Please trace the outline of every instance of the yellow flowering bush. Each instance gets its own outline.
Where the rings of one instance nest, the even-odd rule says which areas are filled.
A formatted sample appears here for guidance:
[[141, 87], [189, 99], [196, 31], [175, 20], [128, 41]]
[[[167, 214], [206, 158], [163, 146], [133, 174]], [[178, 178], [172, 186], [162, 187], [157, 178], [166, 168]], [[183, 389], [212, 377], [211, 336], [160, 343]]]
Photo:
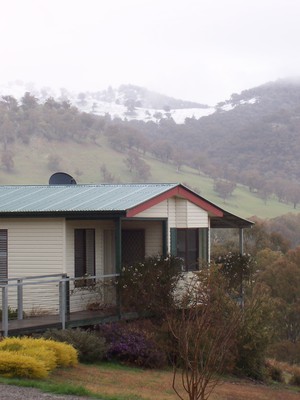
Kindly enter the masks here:
[[23, 355], [15, 351], [0, 351], [0, 375], [7, 377], [30, 378], [39, 379], [46, 378], [48, 374], [45, 363], [30, 356]]
[[0, 375], [33, 378], [42, 378], [46, 377], [48, 373], [58, 367], [70, 367], [78, 365], [78, 357], [77, 352], [74, 347], [68, 344], [42, 338], [38, 339], [26, 337], [19, 338], [13, 337], [3, 339], [0, 343]]

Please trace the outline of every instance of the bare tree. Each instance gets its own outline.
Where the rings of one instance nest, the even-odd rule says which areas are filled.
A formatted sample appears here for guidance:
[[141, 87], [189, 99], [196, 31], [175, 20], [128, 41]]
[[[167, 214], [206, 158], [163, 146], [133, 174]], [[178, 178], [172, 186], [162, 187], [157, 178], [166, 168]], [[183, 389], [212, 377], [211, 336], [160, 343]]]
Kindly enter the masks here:
[[174, 370], [172, 388], [180, 399], [199, 400], [207, 400], [215, 387], [220, 381], [224, 366], [232, 350], [237, 325], [241, 315], [241, 311], [237, 304], [226, 294], [225, 285], [221, 276], [213, 270], [204, 269], [198, 273], [188, 278], [182, 283], [178, 301], [177, 308], [167, 312], [166, 318], [172, 338], [175, 342]]

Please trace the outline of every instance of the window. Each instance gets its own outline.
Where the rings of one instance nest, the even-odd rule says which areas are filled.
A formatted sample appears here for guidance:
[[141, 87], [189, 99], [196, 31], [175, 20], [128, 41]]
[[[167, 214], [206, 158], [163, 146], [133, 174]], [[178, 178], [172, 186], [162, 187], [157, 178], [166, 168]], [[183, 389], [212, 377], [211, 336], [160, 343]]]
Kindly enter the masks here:
[[198, 233], [198, 229], [177, 229], [177, 241], [176, 245], [177, 249], [177, 256], [183, 259], [186, 271], [190, 271], [198, 269], [199, 247]]
[[115, 274], [116, 272], [115, 249], [115, 231], [111, 230], [104, 230], [104, 244], [103, 248], [104, 252], [104, 274], [106, 275]]
[[122, 263], [125, 265], [131, 265], [138, 262], [142, 262], [145, 258], [145, 231], [141, 229], [123, 229], [122, 232]]
[[8, 239], [7, 230], [5, 229], [0, 229], [0, 281], [5, 281], [8, 277], [8, 253], [7, 249], [8, 245]]
[[84, 275], [88, 275], [95, 276], [95, 229], [75, 229], [75, 273], [75, 277], [83, 277]]
[[193, 271], [199, 269], [199, 260], [208, 261], [208, 228], [197, 228], [181, 229], [171, 228], [171, 254], [178, 257], [182, 258], [184, 262], [184, 267], [186, 271]]

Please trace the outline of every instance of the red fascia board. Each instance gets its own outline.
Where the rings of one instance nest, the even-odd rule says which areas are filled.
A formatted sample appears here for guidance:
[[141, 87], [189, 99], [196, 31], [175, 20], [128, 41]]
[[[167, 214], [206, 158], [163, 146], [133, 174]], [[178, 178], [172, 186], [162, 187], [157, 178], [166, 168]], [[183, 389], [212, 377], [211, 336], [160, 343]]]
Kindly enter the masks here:
[[137, 214], [141, 213], [141, 212], [146, 210], [165, 200], [175, 196], [179, 196], [184, 198], [189, 201], [195, 204], [204, 210], [216, 217], [223, 217], [223, 213], [222, 210], [193, 193], [181, 186], [177, 186], [145, 202], [131, 209], [127, 210], [126, 215], [128, 217], [133, 217]]

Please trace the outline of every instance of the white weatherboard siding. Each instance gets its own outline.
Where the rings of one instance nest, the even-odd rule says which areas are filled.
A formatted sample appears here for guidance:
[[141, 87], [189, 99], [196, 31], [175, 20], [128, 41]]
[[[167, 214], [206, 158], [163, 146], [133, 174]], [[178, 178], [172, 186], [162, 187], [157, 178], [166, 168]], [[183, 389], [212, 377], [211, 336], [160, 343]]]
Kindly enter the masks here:
[[207, 212], [196, 205], [192, 203], [187, 201], [186, 203], [187, 211], [187, 227], [190, 228], [201, 228], [208, 227], [209, 225], [209, 221], [208, 214]]
[[140, 213], [135, 216], [137, 218], [167, 218], [169, 227], [180, 228], [204, 227], [208, 227], [208, 213], [200, 207], [185, 199], [177, 197], [173, 197], [162, 202]]
[[164, 218], [168, 218], [168, 251], [170, 251], [170, 228], [205, 228], [209, 227], [209, 220], [208, 213], [204, 210], [198, 206], [191, 202], [185, 199], [177, 197], [172, 197], [136, 215], [136, 217], [145, 218], [151, 217]]
[[25, 219], [12, 220], [8, 219], [4, 220], [0, 220], [0, 228], [8, 230], [8, 278], [12, 278], [28, 276], [55, 274], [63, 273], [64, 269], [64, 219]]
[[[59, 274], [63, 273], [64, 269], [64, 245], [65, 241], [64, 226], [64, 219], [59, 218], [55, 219], [33, 219], [26, 218], [22, 219], [0, 219], [0, 225], [1, 229], [8, 229], [8, 278], [17, 278], [40, 275]], [[23, 305], [24, 311], [28, 314], [38, 315], [48, 312], [58, 312], [58, 285], [54, 283], [33, 284], [33, 281], [26, 281], [29, 285], [26, 284], [23, 289]], [[9, 286], [8, 293], [10, 308], [17, 309], [17, 286]]]

